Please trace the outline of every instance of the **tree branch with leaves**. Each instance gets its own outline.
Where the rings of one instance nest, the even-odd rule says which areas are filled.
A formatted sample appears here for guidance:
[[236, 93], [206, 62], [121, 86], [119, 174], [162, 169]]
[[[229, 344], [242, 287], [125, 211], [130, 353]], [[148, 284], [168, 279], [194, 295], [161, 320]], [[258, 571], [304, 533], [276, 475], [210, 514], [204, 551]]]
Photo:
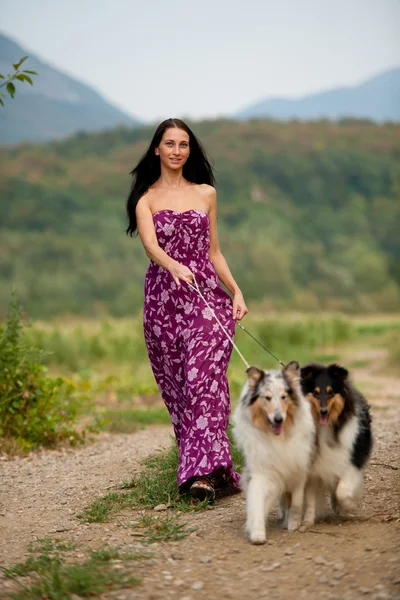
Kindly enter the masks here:
[[[10, 74], [6, 76], [0, 73], [0, 80], [4, 80], [4, 82], [0, 83], [0, 90], [5, 87], [7, 91], [11, 98], [15, 98], [14, 97], [16, 90], [15, 84], [13, 82], [17, 80], [23, 82], [27, 81], [30, 85], [34, 85], [30, 75], [38, 75], [36, 71], [30, 70], [21, 70], [20, 68], [23, 63], [28, 59], [28, 56], [24, 56], [18, 63], [13, 64], [14, 69], [14, 73]], [[0, 105], [4, 106], [3, 98], [5, 98], [6, 94], [0, 91]]]

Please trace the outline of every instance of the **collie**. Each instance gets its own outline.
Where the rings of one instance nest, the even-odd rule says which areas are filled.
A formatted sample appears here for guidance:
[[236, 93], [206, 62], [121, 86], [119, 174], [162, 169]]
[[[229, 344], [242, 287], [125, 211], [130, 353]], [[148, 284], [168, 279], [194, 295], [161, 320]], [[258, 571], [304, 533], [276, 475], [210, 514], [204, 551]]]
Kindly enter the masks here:
[[245, 458], [245, 468], [241, 481], [246, 494], [247, 514], [246, 530], [251, 542], [255, 544], [266, 543], [266, 521], [272, 508], [280, 499], [281, 503], [281, 514], [288, 529], [292, 531], [298, 529], [302, 521], [304, 490], [314, 445], [315, 429], [310, 403], [306, 401], [302, 393], [300, 382], [300, 368], [298, 362], [292, 361], [282, 371], [272, 370], [264, 371], [252, 366], [247, 371], [248, 380], [243, 390], [233, 418], [235, 439]]
[[361, 393], [351, 385], [348, 370], [334, 363], [328, 366], [312, 363], [301, 368], [301, 380], [302, 390], [311, 407], [317, 430], [316, 445], [316, 453], [311, 465], [305, 493], [305, 501], [306, 509], [304, 518], [305, 524], [313, 524], [317, 518], [324, 517], [326, 494], [330, 494], [332, 509], [339, 514], [353, 511], [363, 492], [363, 473], [372, 449], [371, 420], [368, 403]]

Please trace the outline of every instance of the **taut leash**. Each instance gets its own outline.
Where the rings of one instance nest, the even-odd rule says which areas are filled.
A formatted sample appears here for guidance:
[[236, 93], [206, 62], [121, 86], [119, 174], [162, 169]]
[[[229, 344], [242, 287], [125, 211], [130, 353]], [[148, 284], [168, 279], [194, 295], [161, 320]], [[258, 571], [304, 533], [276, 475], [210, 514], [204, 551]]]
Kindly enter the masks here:
[[209, 304], [200, 290], [195, 276], [194, 277], [194, 285], [188, 283], [189, 286], [196, 291], [196, 292], [203, 300], [220, 326], [224, 332], [226, 336], [230, 341], [244, 363], [246, 367], [246, 369], [250, 369], [250, 365], [246, 360], [243, 355], [238, 348], [233, 339], [222, 324]]
[[[244, 363], [247, 370], [251, 367], [240, 351], [230, 335], [220, 321], [199, 288], [197, 281], [194, 275], [194, 285], [187, 282], [188, 285], [201, 297], [224, 332], [226, 336], [232, 344], [235, 349]], [[258, 340], [238, 321], [235, 322], [244, 331], [265, 350], [281, 365], [285, 368], [285, 364], [278, 358], [265, 346]]]
[[285, 368], [285, 364], [278, 358], [265, 346], [258, 340], [238, 321], [237, 320], [237, 325], [244, 331], [255, 341], [265, 350], [279, 363]]

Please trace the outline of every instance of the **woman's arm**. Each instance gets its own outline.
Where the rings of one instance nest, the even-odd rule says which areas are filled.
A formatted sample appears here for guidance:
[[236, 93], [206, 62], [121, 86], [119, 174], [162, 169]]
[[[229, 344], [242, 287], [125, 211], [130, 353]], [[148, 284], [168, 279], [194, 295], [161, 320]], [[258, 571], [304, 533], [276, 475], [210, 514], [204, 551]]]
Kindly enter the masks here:
[[222, 282], [233, 295], [233, 318], [242, 319], [248, 312], [241, 290], [233, 277], [226, 261], [220, 250], [217, 231], [217, 212], [216, 193], [214, 188], [211, 188], [209, 197], [210, 209], [209, 213], [210, 225], [210, 243], [209, 256], [214, 265], [216, 273]]
[[180, 286], [180, 279], [191, 284], [194, 279], [193, 274], [188, 267], [173, 259], [159, 246], [155, 230], [153, 218], [150, 208], [144, 196], [139, 201], [136, 208], [137, 227], [142, 244], [148, 257], [157, 264], [170, 272], [176, 284]]

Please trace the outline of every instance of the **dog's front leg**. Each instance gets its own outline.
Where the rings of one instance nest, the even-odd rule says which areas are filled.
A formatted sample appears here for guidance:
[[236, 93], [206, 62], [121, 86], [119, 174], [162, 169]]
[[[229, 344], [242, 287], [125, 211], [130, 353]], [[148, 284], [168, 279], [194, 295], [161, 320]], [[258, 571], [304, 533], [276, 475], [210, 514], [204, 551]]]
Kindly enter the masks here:
[[264, 544], [266, 540], [266, 514], [265, 510], [266, 506], [267, 484], [265, 477], [258, 475], [252, 475], [248, 483], [247, 496], [247, 519], [246, 528], [250, 541], [254, 544]]
[[317, 482], [311, 478], [306, 484], [305, 493], [305, 504], [306, 508], [304, 518], [304, 523], [307, 525], [313, 525], [316, 519], [317, 503]]
[[294, 531], [298, 529], [301, 525], [303, 513], [304, 497], [306, 481], [306, 477], [304, 477], [299, 484], [292, 490], [291, 504], [288, 516], [288, 520], [287, 527], [289, 531]]
[[342, 478], [339, 482], [335, 493], [336, 499], [344, 513], [348, 513], [355, 510], [357, 502], [361, 499], [363, 491], [363, 472], [359, 469], [351, 465], [347, 470]]

